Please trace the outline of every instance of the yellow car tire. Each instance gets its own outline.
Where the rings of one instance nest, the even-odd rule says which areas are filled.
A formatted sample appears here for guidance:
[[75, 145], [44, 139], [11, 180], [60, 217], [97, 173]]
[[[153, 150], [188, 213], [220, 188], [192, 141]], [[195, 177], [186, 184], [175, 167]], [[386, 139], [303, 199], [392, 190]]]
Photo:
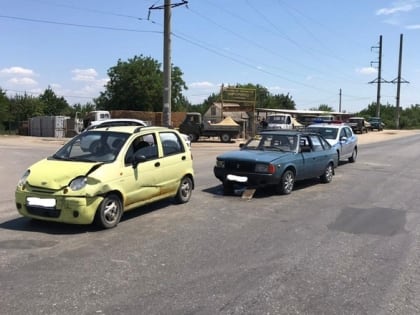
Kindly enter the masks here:
[[95, 215], [95, 224], [102, 228], [108, 229], [117, 226], [122, 216], [123, 212], [123, 208], [121, 200], [119, 196], [115, 194], [108, 194], [99, 205]]

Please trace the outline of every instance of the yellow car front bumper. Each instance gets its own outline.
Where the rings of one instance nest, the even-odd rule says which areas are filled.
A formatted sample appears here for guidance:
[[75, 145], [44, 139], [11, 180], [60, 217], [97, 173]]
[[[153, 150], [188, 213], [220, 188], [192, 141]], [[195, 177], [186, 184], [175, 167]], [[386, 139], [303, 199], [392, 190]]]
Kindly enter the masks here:
[[[27, 192], [19, 189], [15, 192], [16, 207], [19, 213], [23, 216], [47, 221], [51, 221], [75, 224], [91, 224], [94, 219], [96, 211], [103, 198], [102, 196], [92, 196], [94, 197], [78, 196], [50, 195], [39, 193]], [[53, 206], [44, 206], [42, 200], [46, 200], [56, 204]], [[40, 200], [39, 203], [28, 204], [28, 198]]]

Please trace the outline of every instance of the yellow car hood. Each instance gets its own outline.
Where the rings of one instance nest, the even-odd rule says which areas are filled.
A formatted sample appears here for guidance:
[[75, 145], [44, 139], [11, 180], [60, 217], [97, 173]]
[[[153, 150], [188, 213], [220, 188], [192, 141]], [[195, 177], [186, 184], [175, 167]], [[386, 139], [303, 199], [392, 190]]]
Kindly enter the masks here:
[[68, 185], [73, 179], [79, 176], [85, 176], [92, 170], [94, 170], [103, 163], [99, 162], [90, 163], [88, 162], [64, 161], [58, 160], [45, 159], [33, 164], [30, 168], [30, 174], [27, 179], [28, 185], [34, 186], [57, 190]]

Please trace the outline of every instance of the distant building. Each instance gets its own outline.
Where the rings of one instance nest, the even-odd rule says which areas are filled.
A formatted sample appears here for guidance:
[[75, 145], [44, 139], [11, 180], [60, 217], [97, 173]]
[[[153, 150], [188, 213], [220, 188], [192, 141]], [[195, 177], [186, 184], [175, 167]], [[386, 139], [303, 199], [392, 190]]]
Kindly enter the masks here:
[[[248, 121], [249, 115], [244, 111], [240, 111], [240, 105], [232, 103], [224, 103], [222, 109], [222, 103], [213, 103], [203, 115], [203, 121], [209, 121], [215, 123], [219, 122], [225, 118], [229, 116], [239, 124], [243, 124], [244, 121]], [[239, 110], [231, 110], [236, 108]]]

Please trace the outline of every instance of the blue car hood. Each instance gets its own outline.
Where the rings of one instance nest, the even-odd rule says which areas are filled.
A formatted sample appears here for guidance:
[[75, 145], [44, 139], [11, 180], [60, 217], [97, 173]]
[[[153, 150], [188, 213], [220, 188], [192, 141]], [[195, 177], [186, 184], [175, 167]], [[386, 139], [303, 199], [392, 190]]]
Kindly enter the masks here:
[[292, 152], [283, 152], [273, 151], [251, 150], [240, 150], [238, 151], [230, 151], [218, 156], [218, 159], [223, 160], [234, 160], [238, 161], [259, 162], [264, 162], [268, 163], [275, 160], [279, 160], [288, 159], [292, 155], [296, 153]]

